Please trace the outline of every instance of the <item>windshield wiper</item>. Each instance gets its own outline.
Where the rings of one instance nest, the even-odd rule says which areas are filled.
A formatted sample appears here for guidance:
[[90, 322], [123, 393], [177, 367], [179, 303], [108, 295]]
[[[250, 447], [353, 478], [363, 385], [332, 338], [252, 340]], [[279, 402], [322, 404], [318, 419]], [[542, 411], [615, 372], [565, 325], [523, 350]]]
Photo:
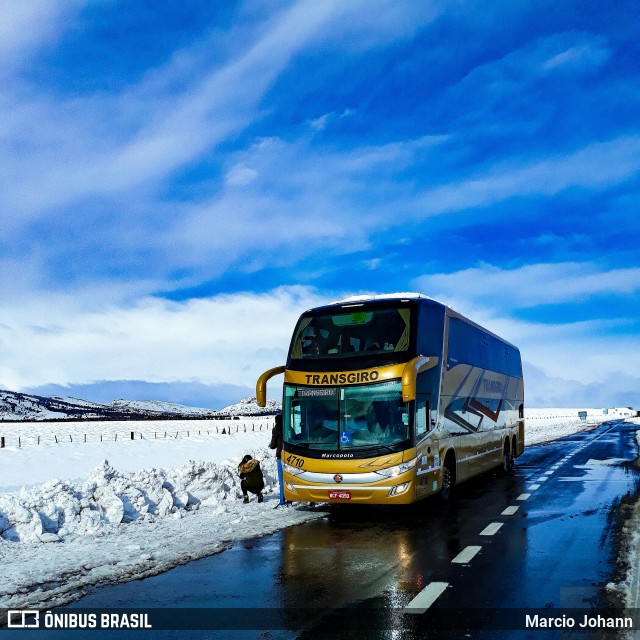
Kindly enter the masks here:
[[346, 451], [354, 451], [363, 452], [376, 450], [381, 449], [386, 449], [390, 453], [394, 453], [398, 452], [389, 445], [381, 444], [374, 445], [365, 447], [350, 447], [347, 449], [343, 449]]

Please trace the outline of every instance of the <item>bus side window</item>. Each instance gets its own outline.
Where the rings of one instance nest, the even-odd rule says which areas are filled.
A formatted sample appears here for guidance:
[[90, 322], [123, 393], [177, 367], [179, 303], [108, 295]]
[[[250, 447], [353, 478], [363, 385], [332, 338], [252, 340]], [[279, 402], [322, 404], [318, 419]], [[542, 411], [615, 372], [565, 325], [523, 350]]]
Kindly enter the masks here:
[[428, 396], [421, 394], [417, 394], [416, 401], [416, 418], [415, 422], [416, 428], [416, 438], [419, 439], [429, 430], [429, 407]]

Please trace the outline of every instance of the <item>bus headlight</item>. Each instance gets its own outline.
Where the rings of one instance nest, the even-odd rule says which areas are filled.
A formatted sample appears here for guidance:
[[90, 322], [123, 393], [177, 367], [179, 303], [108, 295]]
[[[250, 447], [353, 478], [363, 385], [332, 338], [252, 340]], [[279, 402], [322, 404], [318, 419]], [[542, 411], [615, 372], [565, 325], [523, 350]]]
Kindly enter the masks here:
[[287, 482], [284, 482], [285, 486], [289, 492], [293, 493], [297, 493], [297, 492], [294, 486]]
[[378, 474], [384, 477], [395, 477], [412, 469], [416, 466], [418, 460], [418, 456], [412, 460], [393, 467], [388, 468], [375, 471]]
[[391, 496], [395, 496], [400, 495], [406, 492], [410, 486], [410, 482], [406, 482], [399, 485], [395, 486], [390, 490], [388, 495], [391, 497]]
[[303, 469], [296, 467], [294, 467], [288, 464], [284, 463], [282, 463], [283, 471], [289, 474], [289, 475], [296, 476], [301, 475], [304, 471]]

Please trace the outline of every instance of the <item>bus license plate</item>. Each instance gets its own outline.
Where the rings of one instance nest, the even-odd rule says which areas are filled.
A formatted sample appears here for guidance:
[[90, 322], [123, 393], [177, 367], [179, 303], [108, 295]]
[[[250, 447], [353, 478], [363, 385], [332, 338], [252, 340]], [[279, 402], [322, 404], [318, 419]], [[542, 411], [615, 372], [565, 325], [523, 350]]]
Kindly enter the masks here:
[[346, 490], [329, 490], [329, 499], [346, 500], [351, 500], [351, 492]]

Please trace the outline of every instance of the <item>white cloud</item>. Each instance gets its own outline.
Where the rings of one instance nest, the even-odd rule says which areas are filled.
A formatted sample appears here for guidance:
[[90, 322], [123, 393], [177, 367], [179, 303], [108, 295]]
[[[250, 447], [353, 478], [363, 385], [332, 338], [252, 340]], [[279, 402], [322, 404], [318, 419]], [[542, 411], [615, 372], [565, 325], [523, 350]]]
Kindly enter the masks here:
[[554, 54], [542, 64], [542, 70], [547, 71], [560, 69], [573, 73], [588, 69], [593, 69], [601, 67], [611, 56], [611, 52], [605, 47], [590, 43], [570, 47], [563, 51]]
[[[262, 294], [236, 293], [176, 303], [149, 297], [127, 306], [113, 303], [91, 309], [82, 301], [70, 296], [33, 298], [20, 307], [6, 304], [0, 311], [0, 387], [16, 389], [32, 388], [55, 382], [60, 385], [89, 385], [95, 381], [142, 380], [152, 383], [192, 382], [209, 385], [230, 384], [254, 388], [258, 376], [268, 368], [284, 363], [296, 318], [303, 310], [356, 292], [322, 292], [302, 286], [276, 289]], [[539, 406], [584, 404], [589, 406], [631, 404], [638, 398], [631, 381], [640, 379], [640, 336], [610, 336], [613, 322], [601, 321], [549, 324], [519, 321], [499, 312], [494, 306], [449, 300], [459, 311], [519, 346], [526, 365], [525, 387], [529, 404]], [[281, 379], [273, 381], [271, 395], [276, 398]]]
[[512, 310], [553, 303], [593, 303], [592, 317], [599, 318], [596, 302], [600, 296], [623, 296], [640, 290], [640, 269], [615, 269], [604, 271], [589, 262], [530, 265], [510, 270], [497, 268], [487, 264], [448, 274], [441, 273], [422, 276], [414, 282], [417, 289], [446, 303], [472, 319], [518, 346], [524, 360], [546, 377], [532, 378], [532, 394], [538, 406], [544, 406], [543, 391], [554, 386], [545, 378], [557, 378], [564, 383], [556, 388], [558, 394], [574, 389], [584, 397], [586, 385], [601, 398], [624, 390], [616, 388], [601, 388], [620, 378], [620, 371], [634, 378], [640, 378], [640, 363], [636, 356], [640, 349], [640, 337], [634, 329], [637, 322], [635, 318], [599, 319], [571, 322], [569, 312], [562, 315], [566, 320], [558, 322], [539, 322], [519, 320], [512, 316]]
[[245, 166], [241, 164], [236, 164], [226, 173], [225, 180], [226, 184], [232, 187], [245, 186], [251, 183], [258, 176], [258, 172], [254, 169]]
[[593, 143], [572, 153], [558, 154], [541, 159], [512, 159], [498, 164], [484, 174], [453, 182], [444, 186], [426, 190], [414, 204], [415, 216], [419, 217], [460, 211], [465, 209], [490, 206], [515, 197], [538, 196], [553, 196], [567, 189], [576, 187], [588, 190], [605, 189], [636, 177], [640, 169], [640, 136], [625, 136], [610, 141]]
[[636, 408], [640, 407], [640, 377], [634, 377], [618, 371], [608, 374], [600, 381], [588, 383], [580, 382], [574, 379], [565, 379], [555, 376], [550, 376], [540, 369], [524, 361], [523, 365], [525, 380], [525, 398], [526, 406], [533, 407], [563, 407], [606, 408], [631, 406]]
[[175, 303], [153, 298], [143, 299], [131, 306], [110, 305], [90, 312], [72, 296], [36, 299], [23, 307], [9, 306], [2, 309], [3, 322], [0, 326], [0, 386], [17, 389], [48, 384], [78, 384], [101, 380], [145, 380], [149, 382], [197, 381], [208, 384], [226, 383], [254, 387], [258, 376], [267, 369], [284, 363], [294, 325], [299, 314], [307, 308], [326, 302], [331, 296], [322, 296], [312, 289], [304, 287], [278, 288], [264, 294], [239, 293]]
[[13, 0], [0, 0], [0, 65], [0, 71], [15, 73], [18, 63], [29, 57], [45, 46], [54, 44], [58, 39], [63, 31], [71, 26], [73, 17], [80, 7], [86, 4], [86, 0], [21, 0], [17, 2]]
[[[434, 18], [432, 10], [406, 8], [390, 1], [381, 3], [376, 11], [367, 11], [363, 21], [364, 1], [353, 2], [300, 0], [239, 34], [232, 27], [222, 57], [209, 60], [200, 41], [189, 50], [176, 52], [163, 68], [152, 70], [138, 85], [127, 88], [122, 94], [106, 94], [62, 100], [46, 96], [35, 88], [23, 84], [7, 87], [0, 108], [0, 136], [13, 142], [0, 157], [0, 177], [4, 178], [3, 201], [14, 213], [10, 224], [4, 220], [4, 233], [11, 231], [23, 218], [28, 220], [85, 197], [112, 196], [142, 187], [155, 191], [158, 182], [225, 142], [262, 115], [260, 100], [297, 54], [333, 42], [332, 46], [347, 46], [340, 38], [361, 33], [368, 46], [377, 46], [395, 39], [409, 37], [421, 24]], [[40, 4], [31, 3], [25, 11], [8, 11], [16, 26], [33, 20], [37, 25], [47, 20], [34, 20]]]
[[587, 262], [582, 263], [566, 262], [527, 265], [516, 269], [503, 269], [487, 264], [448, 274], [444, 273], [425, 275], [416, 279], [415, 284], [420, 290], [433, 292], [433, 296], [454, 297], [487, 305], [494, 303], [504, 309], [533, 307], [543, 304], [584, 301], [596, 296], [614, 295], [621, 296], [640, 292], [640, 268], [622, 268], [603, 271], [595, 264]]

